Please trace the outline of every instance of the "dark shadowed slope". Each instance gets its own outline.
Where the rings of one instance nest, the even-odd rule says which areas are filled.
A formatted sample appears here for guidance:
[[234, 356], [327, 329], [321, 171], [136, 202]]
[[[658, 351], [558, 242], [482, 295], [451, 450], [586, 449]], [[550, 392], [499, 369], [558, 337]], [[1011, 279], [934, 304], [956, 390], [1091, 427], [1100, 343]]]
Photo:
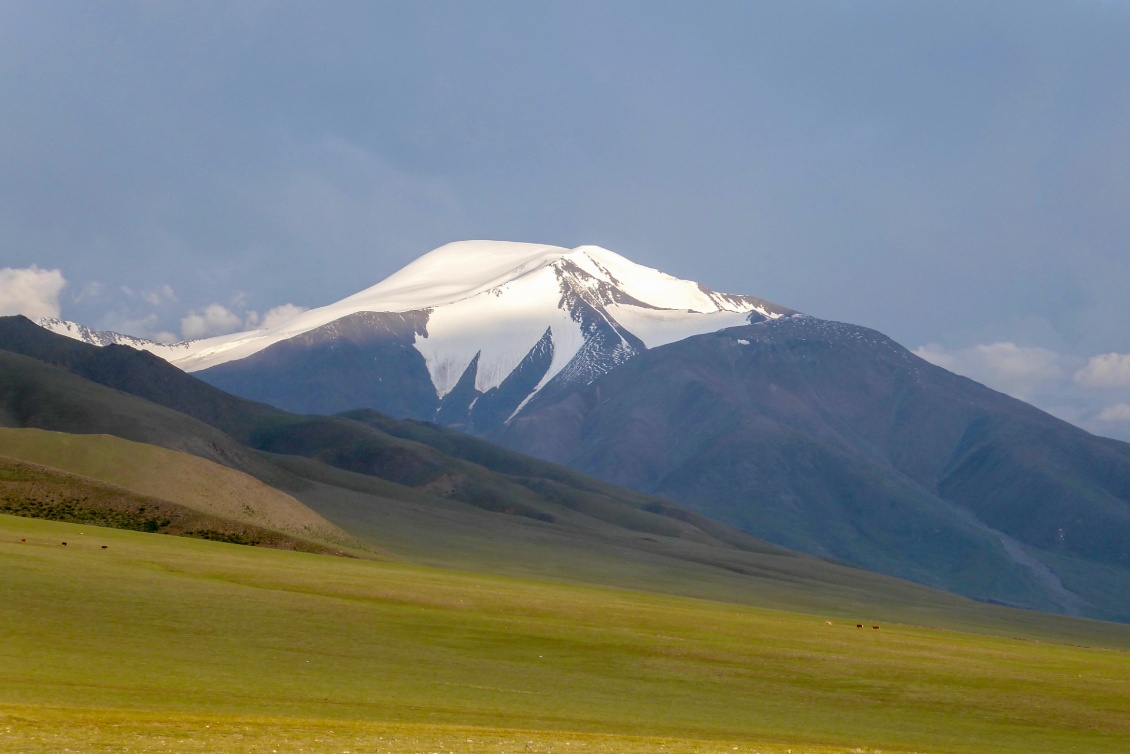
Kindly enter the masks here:
[[421, 354], [411, 347], [416, 334], [426, 326], [427, 312], [387, 313], [363, 312], [349, 316], [276, 344], [249, 357], [207, 369], [197, 374], [199, 378], [231, 394], [250, 397], [287, 410], [302, 413], [330, 414], [360, 406], [377, 406], [398, 417], [433, 418], [440, 403]]
[[698, 511], [786, 546], [824, 554], [984, 599], [1127, 620], [1130, 608], [1130, 445], [1090, 435], [1030, 406], [927, 363], [879, 333], [863, 328], [801, 316], [696, 337], [646, 352], [609, 375], [550, 400], [537, 400], [492, 439], [613, 482], [674, 499]]

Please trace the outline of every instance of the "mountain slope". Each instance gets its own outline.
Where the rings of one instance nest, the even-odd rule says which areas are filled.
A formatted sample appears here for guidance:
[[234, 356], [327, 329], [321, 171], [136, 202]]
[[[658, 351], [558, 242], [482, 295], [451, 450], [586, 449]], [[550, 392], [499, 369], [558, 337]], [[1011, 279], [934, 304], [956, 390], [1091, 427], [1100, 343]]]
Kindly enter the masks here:
[[833, 557], [985, 599], [1127, 620], [1130, 591], [1130, 445], [1093, 436], [1024, 404], [923, 361], [873, 330], [796, 316], [699, 336], [644, 353], [616, 372], [554, 398], [540, 397], [491, 439], [617, 483], [671, 498], [706, 515], [787, 546]]
[[[227, 434], [200, 420], [132, 394], [105, 385], [28, 356], [0, 349], [0, 427], [31, 428], [81, 434], [106, 434], [186, 453], [265, 479], [277, 474], [273, 467]], [[129, 372], [120, 359], [122, 351], [101, 348], [88, 366], [108, 380], [115, 370], [104, 370], [107, 359], [116, 363], [112, 365]], [[145, 369], [121, 382], [128, 383], [136, 379], [150, 391], [160, 390], [159, 379], [145, 380]], [[155, 357], [149, 356], [159, 369], [176, 370]], [[73, 340], [58, 344], [69, 347]]]
[[[0, 514], [81, 524], [86, 530], [77, 533], [89, 543], [91, 538], [103, 539], [106, 529], [123, 529], [314, 553], [342, 555], [371, 555], [354, 549], [357, 543], [338, 530], [328, 539], [321, 537], [334, 528], [323, 520], [316, 530], [292, 533], [248, 520], [248, 516], [229, 517], [209, 506], [199, 506], [144, 494], [134, 490], [56, 468], [0, 455]], [[89, 527], [102, 527], [101, 532]]]
[[347, 545], [349, 536], [297, 500], [245, 474], [195, 456], [107, 435], [80, 435], [31, 429], [2, 428], [0, 432], [0, 456], [50, 467], [116, 486], [147, 497], [164, 500], [210, 516], [257, 526], [304, 538]]

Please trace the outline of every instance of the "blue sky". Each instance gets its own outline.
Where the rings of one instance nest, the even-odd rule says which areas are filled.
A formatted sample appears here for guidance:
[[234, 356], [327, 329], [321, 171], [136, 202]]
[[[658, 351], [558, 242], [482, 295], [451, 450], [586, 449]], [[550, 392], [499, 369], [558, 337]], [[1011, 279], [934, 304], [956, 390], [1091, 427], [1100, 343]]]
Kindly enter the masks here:
[[164, 337], [217, 332], [278, 316], [278, 306], [320, 306], [367, 287], [434, 246], [467, 237], [606, 246], [638, 262], [730, 292], [754, 294], [815, 315], [875, 327], [928, 358], [1103, 434], [1130, 439], [1130, 23], [1130, 3], [1097, 0], [997, 2], [488, 2], [338, 3], [233, 2], [101, 3], [4, 0], [0, 16], [0, 311], [45, 310], [98, 327]]

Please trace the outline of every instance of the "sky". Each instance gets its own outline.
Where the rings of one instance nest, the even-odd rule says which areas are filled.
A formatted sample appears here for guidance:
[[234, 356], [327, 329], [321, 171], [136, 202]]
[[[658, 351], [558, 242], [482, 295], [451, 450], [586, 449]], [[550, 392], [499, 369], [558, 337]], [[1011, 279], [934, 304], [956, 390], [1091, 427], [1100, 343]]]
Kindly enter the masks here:
[[876, 328], [927, 359], [1027, 401], [1101, 435], [1130, 439], [1130, 0], [663, 2], [270, 2], [69, 2], [0, 0], [0, 312], [54, 316], [144, 337], [180, 340], [253, 327], [354, 294], [443, 242], [479, 238], [607, 247], [639, 263], [725, 291], [759, 296], [813, 315]]

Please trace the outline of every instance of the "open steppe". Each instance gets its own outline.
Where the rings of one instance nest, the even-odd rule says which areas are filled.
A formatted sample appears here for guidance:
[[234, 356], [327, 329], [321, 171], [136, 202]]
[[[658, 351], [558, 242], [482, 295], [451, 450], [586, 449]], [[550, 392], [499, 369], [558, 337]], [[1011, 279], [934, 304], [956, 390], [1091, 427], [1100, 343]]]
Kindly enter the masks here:
[[8, 751], [470, 751], [1124, 752], [1130, 731], [1130, 636], [1123, 626], [987, 609], [981, 627], [962, 631], [939, 621], [933, 628], [888, 621], [897, 609], [861, 605], [858, 620], [760, 607], [694, 599], [645, 592], [264, 549], [0, 515], [0, 749]]

